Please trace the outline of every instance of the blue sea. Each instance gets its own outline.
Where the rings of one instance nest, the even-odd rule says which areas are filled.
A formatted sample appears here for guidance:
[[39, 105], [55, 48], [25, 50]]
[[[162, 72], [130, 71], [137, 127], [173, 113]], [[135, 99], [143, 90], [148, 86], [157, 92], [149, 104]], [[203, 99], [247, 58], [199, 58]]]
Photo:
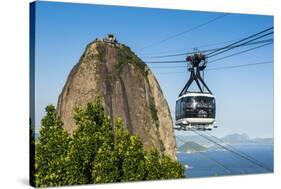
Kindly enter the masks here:
[[190, 178], [201, 177], [219, 176], [228, 175], [250, 174], [263, 173], [268, 173], [273, 172], [273, 144], [245, 144], [243, 145], [232, 145], [241, 152], [242, 152], [252, 157], [260, 163], [269, 170], [269, 171], [254, 164], [242, 158], [227, 151], [219, 150], [209, 150], [205, 152], [189, 153], [177, 153], [178, 160], [185, 166], [185, 176]]

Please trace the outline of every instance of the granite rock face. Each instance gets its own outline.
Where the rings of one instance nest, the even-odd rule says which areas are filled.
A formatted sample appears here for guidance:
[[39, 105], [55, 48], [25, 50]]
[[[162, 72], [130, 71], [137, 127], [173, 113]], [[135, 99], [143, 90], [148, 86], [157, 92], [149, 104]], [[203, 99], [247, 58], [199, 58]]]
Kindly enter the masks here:
[[173, 122], [167, 102], [157, 81], [153, 74], [142, 60], [137, 57], [128, 47], [120, 44], [117, 46], [98, 40], [89, 44], [86, 48], [78, 63], [74, 66], [69, 75], [62, 91], [59, 97], [57, 107], [58, 113], [64, 123], [64, 127], [72, 134], [76, 126], [73, 118], [75, 106], [84, 106], [89, 102], [93, 102], [98, 96], [102, 99], [105, 110], [112, 119], [113, 124], [116, 117], [121, 117], [130, 133], [137, 134], [142, 140], [145, 149], [154, 148], [176, 160], [176, 146], [173, 128]]

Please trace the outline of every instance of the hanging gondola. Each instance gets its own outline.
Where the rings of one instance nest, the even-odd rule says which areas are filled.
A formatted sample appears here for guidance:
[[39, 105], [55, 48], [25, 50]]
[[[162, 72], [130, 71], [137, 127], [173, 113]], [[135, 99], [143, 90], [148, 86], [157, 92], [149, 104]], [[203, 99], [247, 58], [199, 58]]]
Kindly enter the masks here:
[[[175, 129], [182, 130], [191, 130], [189, 129], [198, 130], [211, 130], [216, 127], [215, 125], [215, 121], [216, 107], [215, 98], [210, 90], [202, 78], [200, 72], [206, 68], [207, 61], [206, 56], [201, 53], [194, 53], [193, 55], [186, 58], [186, 61], [190, 63], [190, 68], [187, 70], [190, 71], [190, 77], [184, 88], [182, 90], [176, 102], [176, 111], [175, 115], [176, 121], [176, 125]], [[199, 91], [192, 92], [188, 90], [191, 85], [194, 80], [199, 88]], [[208, 91], [204, 92], [204, 87]]]

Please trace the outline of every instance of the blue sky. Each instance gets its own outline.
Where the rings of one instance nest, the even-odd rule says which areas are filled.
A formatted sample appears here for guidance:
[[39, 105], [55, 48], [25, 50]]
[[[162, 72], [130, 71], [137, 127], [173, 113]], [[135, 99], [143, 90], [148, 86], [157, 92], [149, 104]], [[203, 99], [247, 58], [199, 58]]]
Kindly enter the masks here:
[[[232, 40], [237, 40], [267, 28], [273, 25], [273, 16], [231, 14], [210, 24], [160, 44], [144, 49], [143, 48], [167, 37], [193, 27], [223, 14], [224, 13], [190, 11], [184, 10], [172, 10], [110, 6], [46, 2], [37, 2], [36, 13], [36, 43], [35, 47], [36, 55], [35, 59], [36, 113], [36, 132], [40, 125], [40, 121], [44, 113], [45, 106], [49, 104], [57, 105], [57, 100], [72, 67], [77, 63], [87, 44], [97, 37], [102, 37], [109, 33], [115, 34], [118, 40], [128, 46], [140, 57], [144, 60], [184, 60], [185, 56], [161, 59], [152, 59], [147, 56], [178, 53], [198, 48], [202, 50], [210, 48], [220, 47], [227, 44], [207, 45]], [[238, 68], [234, 69], [205, 71], [205, 80], [216, 97], [217, 105], [217, 120], [219, 127], [211, 133], [218, 136], [234, 133], [246, 133], [253, 137], [273, 137], [273, 63], [255, 66]], [[176, 68], [171, 64], [150, 64], [152, 70], [155, 74], [172, 111], [174, 112], [175, 100], [188, 78], [188, 74], [185, 68]], [[211, 68], [253, 63], [273, 60], [273, 46], [271, 45], [262, 48], [207, 65]], [[245, 47], [221, 55], [224, 56], [250, 47]], [[171, 68], [155, 68], [159, 66], [171, 66]], [[178, 66], [183, 64], [173, 64]]]

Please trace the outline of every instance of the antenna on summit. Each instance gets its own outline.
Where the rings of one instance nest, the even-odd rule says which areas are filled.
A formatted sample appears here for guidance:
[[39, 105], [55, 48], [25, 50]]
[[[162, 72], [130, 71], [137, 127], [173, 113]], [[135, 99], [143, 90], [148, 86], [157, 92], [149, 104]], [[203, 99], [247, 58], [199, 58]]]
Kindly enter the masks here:
[[112, 47], [119, 47], [121, 45], [117, 40], [114, 34], [110, 33], [108, 33], [107, 36], [103, 37], [105, 38], [99, 39], [101, 38], [96, 38], [95, 41], [100, 41], [105, 43]]

